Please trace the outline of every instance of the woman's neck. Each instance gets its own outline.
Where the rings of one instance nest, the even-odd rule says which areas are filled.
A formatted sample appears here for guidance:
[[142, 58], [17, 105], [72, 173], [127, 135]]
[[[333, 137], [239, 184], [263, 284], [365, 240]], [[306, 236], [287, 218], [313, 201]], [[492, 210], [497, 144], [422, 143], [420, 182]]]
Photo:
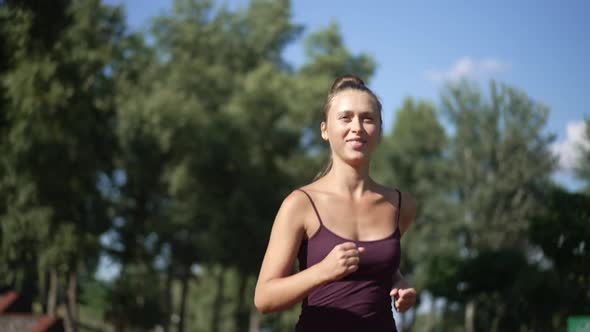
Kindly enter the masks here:
[[373, 184], [373, 182], [369, 175], [369, 164], [354, 166], [341, 161], [334, 160], [334, 162], [331, 169], [326, 176], [326, 180], [330, 181], [333, 188], [338, 192], [353, 198], [360, 198], [365, 191], [369, 189], [369, 186]]

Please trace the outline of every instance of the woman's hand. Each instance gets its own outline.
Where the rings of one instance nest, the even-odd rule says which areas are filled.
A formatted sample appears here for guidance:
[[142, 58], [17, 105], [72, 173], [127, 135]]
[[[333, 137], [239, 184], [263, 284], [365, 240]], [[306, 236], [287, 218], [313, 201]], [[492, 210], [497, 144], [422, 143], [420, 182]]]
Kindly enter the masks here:
[[410, 287], [406, 288], [399, 288], [395, 287], [390, 292], [390, 296], [393, 297], [395, 309], [399, 312], [403, 313], [415, 305], [416, 301], [417, 294], [415, 289]]
[[351, 242], [346, 242], [335, 246], [332, 250], [321, 262], [322, 270], [329, 282], [330, 281], [338, 280], [352, 273], [358, 269], [360, 258], [360, 253], [364, 251], [364, 247], [357, 247], [355, 243]]

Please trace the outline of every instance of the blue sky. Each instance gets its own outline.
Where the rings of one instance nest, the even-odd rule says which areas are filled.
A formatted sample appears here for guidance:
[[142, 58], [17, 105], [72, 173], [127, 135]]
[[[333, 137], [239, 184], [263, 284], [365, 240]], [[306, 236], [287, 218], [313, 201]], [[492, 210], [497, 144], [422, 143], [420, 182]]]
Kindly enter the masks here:
[[[484, 83], [492, 78], [524, 90], [531, 97], [548, 105], [551, 111], [546, 130], [557, 135], [557, 140], [552, 149], [561, 155], [561, 162], [566, 168], [576, 161], [573, 143], [579, 140], [583, 129], [582, 120], [590, 116], [585, 97], [590, 93], [590, 19], [590, 2], [580, 0], [574, 1], [408, 1], [376, 0], [363, 2], [346, 0], [334, 1], [294, 0], [292, 4], [293, 21], [305, 27], [304, 36], [325, 27], [332, 21], [338, 24], [347, 47], [353, 54], [366, 53], [372, 56], [379, 66], [369, 84], [380, 97], [384, 107], [384, 124], [386, 130], [391, 128], [395, 112], [405, 96], [428, 99], [437, 105], [442, 81], [466, 77]], [[106, 0], [108, 4], [125, 4], [129, 25], [134, 29], [142, 29], [149, 18], [170, 8], [173, 0]], [[285, 49], [285, 58], [296, 67], [304, 61], [301, 38]], [[557, 173], [556, 178], [571, 188], [580, 187], [568, 170]], [[234, 8], [248, 5], [246, 0], [218, 1]]]

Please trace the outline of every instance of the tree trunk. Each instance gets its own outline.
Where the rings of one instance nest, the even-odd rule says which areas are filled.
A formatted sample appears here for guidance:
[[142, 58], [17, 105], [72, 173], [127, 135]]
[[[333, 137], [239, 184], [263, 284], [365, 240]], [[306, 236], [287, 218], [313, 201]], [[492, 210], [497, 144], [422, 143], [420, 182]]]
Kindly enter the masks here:
[[436, 328], [436, 332], [440, 332], [444, 330], [445, 326], [445, 320], [448, 314], [448, 303], [446, 299], [445, 299], [443, 303], [443, 307], [441, 309], [441, 313], [440, 318], [438, 321], [438, 327]]
[[475, 332], [475, 325], [474, 327], [475, 319], [476, 305], [475, 300], [469, 300], [466, 306], [465, 313], [465, 331], [468, 332]]
[[186, 310], [188, 305], [187, 300], [189, 288], [190, 274], [190, 268], [189, 266], [183, 274], [181, 282], [182, 287], [181, 288], [181, 301], [178, 327], [177, 332], [184, 332], [185, 328], [186, 314]]
[[404, 331], [408, 331], [406, 332], [412, 331], [415, 323], [417, 312], [417, 307], [415, 306], [414, 305], [411, 309], [411, 314], [409, 319], [409, 323], [407, 323], [405, 329], [404, 327]]
[[174, 267], [170, 266], [167, 271], [166, 279], [165, 283], [164, 296], [165, 316], [163, 324], [163, 331], [168, 332], [170, 328], [170, 324], [171, 316], [173, 312], [172, 305], [172, 292], [173, 272], [173, 268]]
[[77, 325], [78, 321], [77, 308], [77, 271], [71, 271], [68, 276], [67, 286], [66, 301], [66, 311], [65, 326], [67, 332], [77, 332], [78, 330]]
[[[42, 309], [42, 313], [47, 314], [48, 310], [47, 303], [48, 305], [49, 289], [49, 281], [50, 277], [49, 270], [45, 270], [42, 274], [43, 274], [43, 278], [39, 281], [39, 286], [41, 291], [40, 298], [40, 302]], [[1, 290], [2, 286], [0, 286]]]
[[216, 279], [216, 285], [215, 296], [213, 304], [211, 323], [211, 332], [220, 332], [220, 322], [224, 293], [224, 279], [225, 281], [224, 275], [225, 271], [223, 267], [221, 267], [217, 274]]
[[243, 273], [238, 271], [239, 277], [239, 285], [237, 291], [237, 296], [238, 302], [234, 313], [234, 317], [235, 325], [238, 331], [246, 331], [246, 329], [249, 325], [248, 321], [250, 313], [250, 309], [246, 307], [245, 302], [246, 294], [245, 294], [247, 286], [248, 279], [247, 275]]
[[429, 321], [427, 327], [427, 331], [435, 331], [435, 329], [437, 321], [436, 300], [436, 299], [433, 295], [431, 298], [430, 307]]
[[252, 332], [260, 332], [260, 324], [261, 316], [259, 312], [254, 308], [251, 308], [250, 313], [249, 330], [247, 331]]
[[51, 267], [49, 273], [49, 278], [48, 282], [49, 284], [47, 298], [47, 308], [46, 312], [48, 315], [55, 316], [56, 314], [57, 295], [58, 289], [58, 276], [55, 267]]
[[15, 285], [15, 289], [19, 292], [19, 298], [22, 305], [21, 309], [25, 312], [32, 312], [33, 308], [33, 301], [37, 296], [39, 292], [39, 286], [38, 273], [35, 265], [31, 263], [26, 263], [28, 264], [19, 269], [18, 273], [20, 274], [20, 278], [17, 274]]

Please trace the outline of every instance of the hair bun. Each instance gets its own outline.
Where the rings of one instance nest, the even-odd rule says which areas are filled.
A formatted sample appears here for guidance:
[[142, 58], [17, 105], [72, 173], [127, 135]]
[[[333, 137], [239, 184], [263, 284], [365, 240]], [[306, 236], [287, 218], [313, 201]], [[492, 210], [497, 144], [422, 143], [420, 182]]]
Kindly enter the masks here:
[[347, 74], [339, 77], [334, 81], [329, 92], [332, 93], [345, 88], [361, 88], [361, 89], [365, 88], [365, 82], [357, 76], [351, 74]]

